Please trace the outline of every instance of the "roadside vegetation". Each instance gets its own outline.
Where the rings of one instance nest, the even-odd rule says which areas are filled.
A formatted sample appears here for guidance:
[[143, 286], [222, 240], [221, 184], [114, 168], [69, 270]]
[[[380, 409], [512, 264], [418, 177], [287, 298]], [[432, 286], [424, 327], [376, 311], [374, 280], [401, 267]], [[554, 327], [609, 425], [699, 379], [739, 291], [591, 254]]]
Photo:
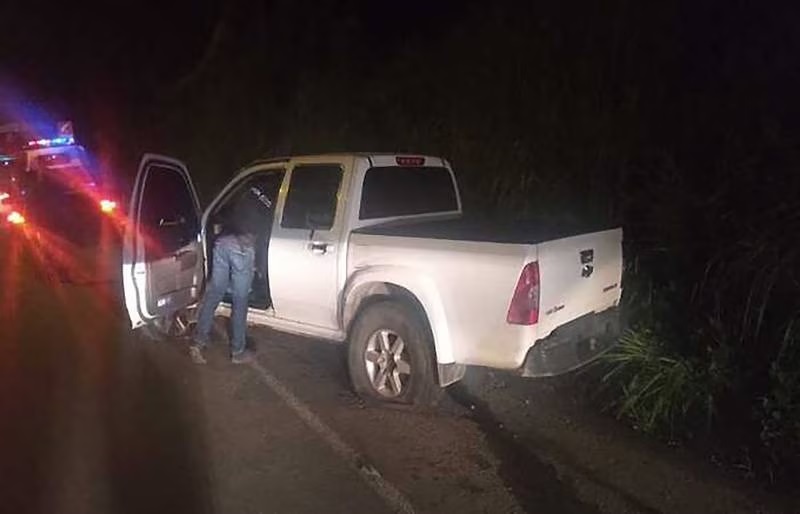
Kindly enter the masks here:
[[[459, 171], [469, 212], [505, 220], [552, 220], [624, 225], [626, 236], [624, 298], [629, 327], [617, 349], [606, 357], [602, 374], [608, 408], [626, 422], [655, 436], [704, 448], [725, 464], [771, 483], [784, 483], [800, 470], [800, 245], [800, 190], [796, 56], [800, 39], [780, 12], [743, 12], [744, 6], [655, 5], [623, 0], [601, 3], [577, 20], [567, 4], [492, 9], [477, 3], [460, 19], [408, 19], [414, 25], [403, 45], [384, 46], [379, 28], [342, 14], [334, 1], [325, 0], [305, 10], [299, 2], [275, 2], [269, 10], [256, 1], [247, 18], [222, 10], [216, 32], [195, 70], [153, 93], [152, 108], [137, 118], [148, 143], [174, 149], [189, 161], [206, 194], [226, 180], [237, 166], [259, 155], [348, 150], [414, 151], [448, 156]], [[286, 27], [305, 27], [301, 32], [288, 33]]]

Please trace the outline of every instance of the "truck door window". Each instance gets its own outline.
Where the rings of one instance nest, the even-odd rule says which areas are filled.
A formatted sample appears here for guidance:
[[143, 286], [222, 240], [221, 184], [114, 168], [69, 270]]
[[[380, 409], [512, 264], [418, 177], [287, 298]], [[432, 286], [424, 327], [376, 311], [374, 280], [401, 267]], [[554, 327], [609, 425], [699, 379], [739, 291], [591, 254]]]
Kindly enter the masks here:
[[329, 230], [333, 225], [336, 209], [338, 192], [342, 176], [342, 170], [339, 165], [315, 164], [313, 165], [301, 165], [294, 168], [291, 174], [290, 185], [281, 223], [282, 228], [299, 229]]
[[187, 183], [180, 173], [171, 169], [155, 167], [151, 169], [146, 179], [143, 192], [140, 216], [142, 230], [145, 235], [147, 247], [147, 261], [173, 253], [196, 238], [198, 230], [196, 208]]

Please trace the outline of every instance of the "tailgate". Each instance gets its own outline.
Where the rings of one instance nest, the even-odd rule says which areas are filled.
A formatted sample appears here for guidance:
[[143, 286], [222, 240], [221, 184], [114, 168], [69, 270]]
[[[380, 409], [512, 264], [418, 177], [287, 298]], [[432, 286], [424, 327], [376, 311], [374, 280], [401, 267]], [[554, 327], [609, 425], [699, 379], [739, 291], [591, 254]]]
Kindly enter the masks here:
[[579, 317], [594, 312], [601, 312], [619, 303], [621, 292], [622, 260], [622, 229], [615, 229], [566, 238], [538, 244], [538, 259], [540, 274], [540, 312], [537, 339], [546, 338], [554, 329]]

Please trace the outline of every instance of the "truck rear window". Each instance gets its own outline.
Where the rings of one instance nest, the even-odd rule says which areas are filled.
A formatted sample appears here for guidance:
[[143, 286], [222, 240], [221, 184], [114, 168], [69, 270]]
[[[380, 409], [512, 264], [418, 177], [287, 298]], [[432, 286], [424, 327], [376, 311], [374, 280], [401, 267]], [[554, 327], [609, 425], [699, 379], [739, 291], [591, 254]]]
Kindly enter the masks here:
[[364, 220], [442, 212], [458, 211], [458, 201], [454, 182], [449, 171], [443, 167], [407, 167], [391, 166], [389, 167], [372, 167], [365, 173], [360, 211], [360, 219]]

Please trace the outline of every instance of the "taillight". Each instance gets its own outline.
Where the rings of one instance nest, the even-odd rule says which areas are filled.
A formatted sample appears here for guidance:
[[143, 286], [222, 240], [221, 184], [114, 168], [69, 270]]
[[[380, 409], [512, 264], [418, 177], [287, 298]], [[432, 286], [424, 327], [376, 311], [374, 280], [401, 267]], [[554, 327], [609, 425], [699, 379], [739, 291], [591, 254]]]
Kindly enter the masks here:
[[117, 207], [117, 203], [112, 200], [104, 199], [100, 201], [100, 208], [102, 212], [109, 214], [113, 213]]
[[538, 262], [531, 262], [526, 265], [522, 271], [512, 298], [507, 315], [507, 322], [510, 324], [523, 325], [533, 325], [538, 322], [539, 314], [540, 280]]
[[398, 166], [423, 166], [425, 163], [425, 157], [408, 156], [396, 156], [396, 162]]

